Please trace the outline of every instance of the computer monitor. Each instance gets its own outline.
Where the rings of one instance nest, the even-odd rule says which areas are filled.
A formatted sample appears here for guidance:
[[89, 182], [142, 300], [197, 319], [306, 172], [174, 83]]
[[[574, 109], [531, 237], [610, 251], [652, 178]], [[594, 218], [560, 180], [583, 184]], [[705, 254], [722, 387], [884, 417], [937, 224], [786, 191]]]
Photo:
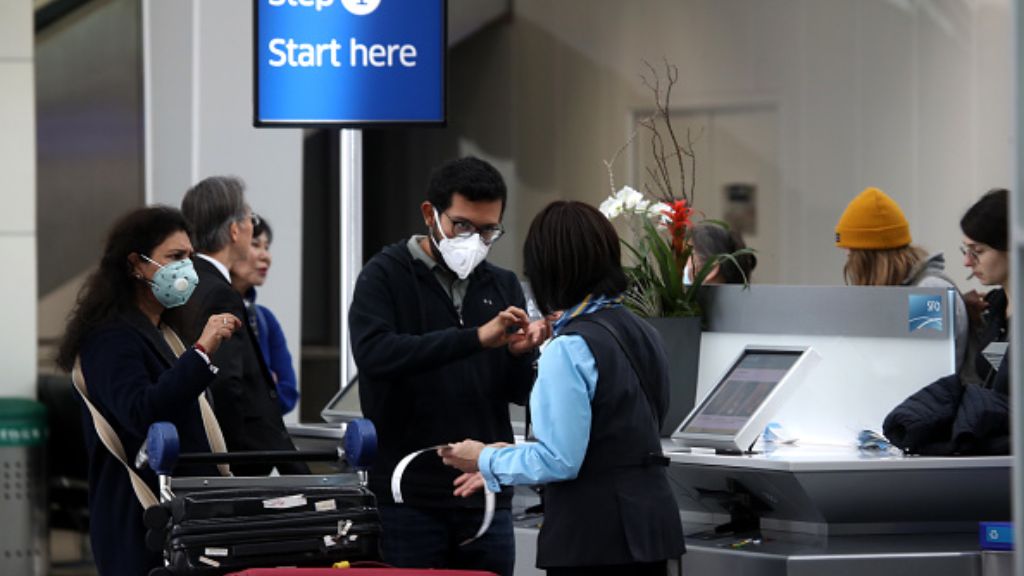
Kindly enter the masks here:
[[795, 392], [819, 356], [809, 347], [769, 347], [747, 346], [707, 396], [686, 418], [673, 435], [673, 439], [687, 446], [711, 448], [734, 452], [748, 451], [781, 405]]
[[358, 383], [358, 375], [356, 375], [343, 387], [336, 393], [321, 411], [321, 416], [325, 422], [332, 423], [347, 422], [362, 417], [359, 398]]

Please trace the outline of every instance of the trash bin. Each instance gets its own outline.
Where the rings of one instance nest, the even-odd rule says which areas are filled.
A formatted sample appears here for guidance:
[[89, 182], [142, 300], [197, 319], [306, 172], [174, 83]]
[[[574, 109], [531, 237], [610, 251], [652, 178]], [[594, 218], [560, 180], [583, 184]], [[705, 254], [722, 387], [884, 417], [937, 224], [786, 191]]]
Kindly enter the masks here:
[[0, 532], [0, 574], [46, 576], [49, 566], [48, 531], [46, 510], [45, 449], [47, 430], [46, 408], [41, 404], [25, 398], [0, 398], [0, 521], [4, 525]]

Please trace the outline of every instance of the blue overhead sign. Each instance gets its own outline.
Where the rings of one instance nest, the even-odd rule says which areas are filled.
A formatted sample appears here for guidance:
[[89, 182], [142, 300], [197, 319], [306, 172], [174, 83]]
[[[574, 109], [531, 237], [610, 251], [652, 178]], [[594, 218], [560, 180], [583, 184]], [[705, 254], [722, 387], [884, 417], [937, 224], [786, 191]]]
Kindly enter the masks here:
[[446, 0], [255, 0], [255, 124], [259, 126], [441, 124], [445, 123], [446, 40]]

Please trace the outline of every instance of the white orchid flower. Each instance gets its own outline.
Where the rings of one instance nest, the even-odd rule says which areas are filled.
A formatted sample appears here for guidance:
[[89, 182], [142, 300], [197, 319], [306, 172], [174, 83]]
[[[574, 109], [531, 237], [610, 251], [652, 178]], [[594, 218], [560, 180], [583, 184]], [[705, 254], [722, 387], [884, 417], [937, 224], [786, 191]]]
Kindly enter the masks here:
[[600, 205], [598, 210], [610, 220], [614, 219], [623, 213], [623, 201], [617, 197], [617, 195], [607, 197]]
[[649, 206], [647, 210], [647, 216], [652, 219], [657, 219], [657, 227], [664, 228], [671, 222], [671, 218], [666, 214], [671, 211], [671, 207], [667, 204], [663, 202], [657, 202]]
[[646, 211], [650, 203], [643, 194], [629, 186], [625, 186], [616, 193], [615, 197], [622, 202], [624, 211], [632, 213], [642, 212]]

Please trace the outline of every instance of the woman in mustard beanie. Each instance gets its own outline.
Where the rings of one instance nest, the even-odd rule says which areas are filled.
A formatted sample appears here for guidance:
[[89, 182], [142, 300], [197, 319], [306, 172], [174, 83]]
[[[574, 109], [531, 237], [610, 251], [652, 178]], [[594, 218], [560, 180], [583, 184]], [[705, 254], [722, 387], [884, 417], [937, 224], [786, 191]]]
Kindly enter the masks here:
[[[898, 204], [880, 189], [869, 186], [850, 202], [835, 227], [835, 246], [847, 249], [847, 259], [843, 269], [846, 284], [868, 286], [918, 286], [923, 287], [958, 288], [944, 273], [944, 256], [940, 253], [929, 256], [925, 250], [913, 244], [908, 222]], [[968, 319], [966, 307], [958, 289], [955, 304], [956, 351], [957, 369], [961, 366], [966, 352]]]

